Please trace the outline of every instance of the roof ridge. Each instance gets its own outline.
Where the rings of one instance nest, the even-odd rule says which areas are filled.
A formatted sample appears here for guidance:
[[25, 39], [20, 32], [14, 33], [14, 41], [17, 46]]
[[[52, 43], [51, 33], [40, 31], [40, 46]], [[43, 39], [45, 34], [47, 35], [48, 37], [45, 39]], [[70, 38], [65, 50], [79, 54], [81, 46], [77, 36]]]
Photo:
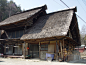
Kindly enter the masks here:
[[74, 7], [69, 8], [71, 9], [67, 8], [69, 9], [65, 9], [53, 12], [48, 13], [45, 15], [41, 16], [41, 17], [49, 15], [56, 13], [57, 13], [70, 10], [74, 10], [74, 12], [77, 12], [77, 7], [76, 6]]
[[15, 15], [27, 12], [32, 10], [41, 9], [41, 8], [46, 10], [47, 9], [47, 5], [45, 3], [45, 5], [38, 7], [30, 9], [20, 12], [17, 13], [12, 15], [12, 16]]
[[74, 7], [66, 8], [58, 11], [63, 11], [70, 10], [74, 10], [74, 12], [77, 12], [77, 7], [75, 5]]
[[52, 13], [57, 13], [70, 10], [74, 10], [74, 12], [77, 12], [77, 7], [76, 6], [74, 7], [65, 9], [53, 12], [51, 12], [45, 15], [54, 14]]

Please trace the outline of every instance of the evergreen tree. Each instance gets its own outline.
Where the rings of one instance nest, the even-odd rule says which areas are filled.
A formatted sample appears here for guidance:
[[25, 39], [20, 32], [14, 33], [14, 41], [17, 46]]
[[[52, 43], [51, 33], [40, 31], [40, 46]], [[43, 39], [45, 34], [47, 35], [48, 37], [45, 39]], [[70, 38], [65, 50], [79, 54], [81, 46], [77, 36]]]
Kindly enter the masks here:
[[7, 4], [7, 0], [0, 0], [0, 22], [6, 18], [7, 17], [5, 13], [6, 13]]
[[11, 0], [11, 1], [4, 0], [0, 0], [0, 22], [4, 20], [12, 15], [18, 13], [16, 12], [21, 12], [21, 7], [16, 5], [16, 3]]

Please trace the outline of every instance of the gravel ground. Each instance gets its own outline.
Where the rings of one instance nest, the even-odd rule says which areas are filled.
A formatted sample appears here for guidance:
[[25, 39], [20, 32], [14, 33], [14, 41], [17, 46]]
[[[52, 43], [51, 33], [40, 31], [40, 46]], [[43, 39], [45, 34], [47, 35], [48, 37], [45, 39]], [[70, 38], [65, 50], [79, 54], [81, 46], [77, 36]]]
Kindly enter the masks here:
[[0, 65], [58, 65], [56, 64], [61, 65], [68, 65], [66, 64], [71, 65], [86, 65], [86, 59], [83, 59], [78, 61], [66, 62], [61, 62], [51, 61], [53, 62], [39, 60], [37, 59], [16, 59], [4, 58], [0, 58]]

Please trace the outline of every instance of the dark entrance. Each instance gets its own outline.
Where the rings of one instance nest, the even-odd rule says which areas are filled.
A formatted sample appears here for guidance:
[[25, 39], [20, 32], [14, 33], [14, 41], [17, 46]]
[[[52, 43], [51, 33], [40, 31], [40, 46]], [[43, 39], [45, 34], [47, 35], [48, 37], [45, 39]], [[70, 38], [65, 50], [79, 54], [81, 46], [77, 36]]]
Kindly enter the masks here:
[[30, 54], [32, 58], [39, 58], [39, 44], [30, 44], [29, 54]]
[[4, 49], [3, 45], [0, 44], [0, 53], [3, 53], [4, 55]]

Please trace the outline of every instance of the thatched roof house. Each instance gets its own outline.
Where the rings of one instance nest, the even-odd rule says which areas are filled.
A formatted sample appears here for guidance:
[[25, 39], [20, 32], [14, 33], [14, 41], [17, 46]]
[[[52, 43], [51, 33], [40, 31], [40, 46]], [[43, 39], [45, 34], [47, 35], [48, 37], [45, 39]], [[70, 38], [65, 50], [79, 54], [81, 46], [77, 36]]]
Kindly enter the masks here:
[[[54, 12], [49, 14], [43, 15], [45, 16], [40, 17], [34, 25], [32, 25], [32, 27], [28, 29], [26, 33], [21, 37], [21, 40], [29, 40], [33, 39], [31, 40], [37, 39], [41, 39], [46, 38], [44, 39], [49, 38], [56, 38], [61, 36], [61, 38], [68, 35], [69, 29], [71, 31], [72, 35], [75, 34], [75, 36], [71, 36], [75, 39], [77, 39], [75, 41], [79, 43], [80, 43], [80, 39], [79, 36], [80, 38], [78, 27], [78, 25], [75, 13], [76, 11], [76, 7], [74, 8], [68, 9], [60, 11]], [[72, 31], [76, 31], [74, 32], [72, 34]], [[73, 25], [77, 24], [76, 25], [76, 26]], [[73, 28], [74, 26], [74, 30]]]
[[[2, 33], [2, 38], [4, 38], [0, 40], [2, 43], [3, 44], [4, 42], [5, 48], [4, 52], [7, 54], [11, 54], [15, 55], [19, 54], [22, 55], [23, 53], [24, 59], [27, 55], [31, 55], [33, 57], [31, 58], [36, 58], [45, 59], [46, 57], [46, 53], [48, 52], [52, 53], [56, 55], [55, 59], [57, 59], [57, 55], [59, 60], [60, 57], [63, 60], [65, 60], [66, 57], [69, 56], [68, 58], [70, 58], [70, 56], [68, 55], [72, 54], [75, 46], [79, 46], [80, 44], [80, 38], [78, 26], [77, 20], [75, 12], [77, 11], [76, 7], [72, 8], [59, 11], [47, 14], [46, 13], [47, 6], [45, 5], [41, 7], [40, 7], [25, 11], [26, 12], [22, 12], [18, 14], [12, 16], [1, 22], [0, 23], [0, 30], [4, 30], [3, 35]], [[10, 48], [8, 52], [7, 52], [6, 51], [6, 46], [10, 46], [8, 47]], [[15, 46], [20, 47], [18, 48], [14, 48]], [[26, 48], [30, 48], [29, 50]], [[11, 50], [11, 53], [8, 53], [10, 52]]]
[[[75, 12], [77, 11], [76, 7], [72, 8], [59, 11], [47, 14], [46, 13], [47, 6], [45, 4], [44, 6], [35, 8], [19, 13], [12, 16], [1, 22], [0, 23], [0, 30], [6, 30], [10, 31], [11, 30], [15, 30], [13, 29], [18, 30], [16, 29], [20, 30], [20, 28], [26, 29], [25, 28], [25, 27], [29, 27], [25, 33], [21, 38], [21, 40], [23, 40], [27, 41], [27, 40], [31, 42], [37, 41], [38, 42], [44, 39], [44, 40], [46, 39], [50, 40], [55, 39], [60, 39], [64, 37], [68, 37], [66, 36], [70, 37], [69, 36], [70, 31], [73, 39], [70, 40], [75, 40], [76, 42], [80, 44], [80, 38], [78, 26], [77, 20]], [[38, 41], [37, 40], [38, 38]]]

